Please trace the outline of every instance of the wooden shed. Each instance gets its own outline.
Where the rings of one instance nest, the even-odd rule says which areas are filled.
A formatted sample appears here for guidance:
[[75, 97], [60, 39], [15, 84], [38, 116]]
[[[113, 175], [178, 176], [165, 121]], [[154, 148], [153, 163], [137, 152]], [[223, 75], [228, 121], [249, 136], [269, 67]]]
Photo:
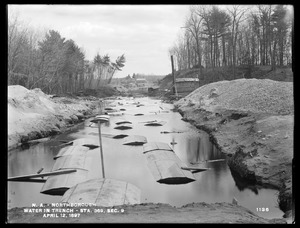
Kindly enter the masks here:
[[199, 87], [199, 79], [197, 78], [177, 78], [175, 81], [176, 85], [177, 93], [188, 93], [193, 91]]

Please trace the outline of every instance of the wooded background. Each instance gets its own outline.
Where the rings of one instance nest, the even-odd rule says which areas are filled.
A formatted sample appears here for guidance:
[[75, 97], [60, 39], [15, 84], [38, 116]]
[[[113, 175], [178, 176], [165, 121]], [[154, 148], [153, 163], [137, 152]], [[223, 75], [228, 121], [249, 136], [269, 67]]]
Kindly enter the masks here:
[[[169, 54], [174, 56], [175, 66], [177, 71], [195, 68], [199, 69], [198, 78], [202, 76], [202, 68], [211, 69], [227, 66], [232, 69], [232, 80], [236, 78], [237, 66], [247, 65], [252, 66], [258, 65], [265, 66], [269, 65], [273, 71], [278, 66], [290, 66], [292, 62], [293, 13], [293, 7], [284, 5], [259, 5], [255, 6], [237, 5], [192, 5], [180, 30], [182, 31], [178, 36], [175, 43], [169, 50]], [[124, 53], [112, 62], [108, 54], [103, 55], [97, 54], [92, 61], [85, 60], [85, 49], [78, 47], [75, 41], [62, 37], [58, 31], [33, 28], [23, 22], [16, 13], [11, 11], [8, 15], [8, 31], [7, 40], [8, 56], [7, 60], [8, 80], [8, 85], [21, 85], [29, 89], [39, 88], [46, 93], [74, 93], [86, 89], [96, 89], [110, 83], [116, 71], [121, 71], [126, 61]]]
[[181, 29], [184, 29], [184, 33], [179, 34], [175, 43], [169, 50], [169, 54], [175, 56], [176, 67], [178, 71], [193, 68], [200, 68], [200, 75], [202, 72], [202, 68], [215, 68], [225, 66], [231, 66], [233, 70], [233, 80], [236, 75], [236, 66], [241, 65], [270, 65], [273, 71], [278, 66], [287, 66], [292, 64], [292, 33], [293, 19], [292, 6], [278, 5], [261, 5], [255, 6], [237, 5], [222, 7], [208, 5], [190, 6], [189, 13]]
[[74, 93], [86, 89], [96, 89], [109, 83], [116, 71], [120, 71], [124, 65], [126, 60], [124, 54], [118, 57], [115, 62], [111, 62], [110, 58], [108, 54], [101, 56], [98, 52], [93, 61], [86, 60], [84, 50], [77, 45], [72, 39], [68, 40], [60, 35], [59, 31], [35, 29], [27, 25], [19, 18], [18, 14], [12, 12], [8, 16], [8, 32], [7, 41], [8, 55], [7, 59], [8, 85], [21, 85], [29, 89], [40, 88], [44, 93], [53, 94]]

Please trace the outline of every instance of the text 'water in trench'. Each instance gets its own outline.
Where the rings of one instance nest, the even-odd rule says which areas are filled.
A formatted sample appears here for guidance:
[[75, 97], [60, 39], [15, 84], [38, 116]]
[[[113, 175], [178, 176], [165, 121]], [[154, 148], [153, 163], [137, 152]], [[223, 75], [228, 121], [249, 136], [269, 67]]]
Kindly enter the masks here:
[[[195, 164], [206, 160], [227, 159], [210, 141], [208, 134], [181, 120], [180, 114], [171, 110], [174, 106], [149, 98], [124, 98], [112, 102], [113, 108], [124, 109], [123, 116], [110, 116], [110, 121], [101, 125], [104, 160], [105, 177], [128, 182], [140, 188], [142, 194], [141, 203], [165, 203], [175, 206], [181, 206], [190, 203], [204, 202], [208, 203], [223, 202], [231, 203], [233, 198], [237, 199], [239, 205], [244, 206], [262, 217], [269, 218], [277, 218], [282, 217], [283, 213], [278, 207], [276, 190], [252, 187], [248, 186], [233, 176], [225, 160], [219, 162]], [[194, 174], [196, 181], [185, 184], [174, 185], [157, 183], [147, 165], [147, 161], [143, 153], [143, 146], [135, 146], [123, 145], [124, 139], [114, 139], [106, 136], [118, 134], [137, 135], [145, 136], [148, 142], [162, 142], [167, 143], [187, 166], [197, 166], [211, 168], [207, 171]], [[87, 120], [71, 132], [57, 136], [54, 140], [36, 145], [24, 150], [18, 149], [10, 152], [8, 156], [8, 177], [36, 173], [41, 167], [45, 173], [51, 171], [54, 162], [53, 157], [61, 150], [59, 140], [72, 140], [78, 138], [91, 138], [98, 140], [98, 129], [96, 124], [92, 124]], [[39, 193], [44, 183], [12, 182], [8, 182], [8, 208], [29, 206], [33, 203], [54, 203], [60, 201], [61, 196], [52, 196]], [[100, 153], [98, 148], [88, 151], [91, 170], [88, 179], [102, 178]], [[113, 129], [117, 126], [115, 122], [120, 119], [131, 121], [132, 129], [124, 130]], [[163, 126], [145, 126], [145, 122], [154, 121], [165, 121]], [[260, 208], [269, 208], [268, 212], [257, 211]], [[143, 114], [136, 117], [136, 113]]]

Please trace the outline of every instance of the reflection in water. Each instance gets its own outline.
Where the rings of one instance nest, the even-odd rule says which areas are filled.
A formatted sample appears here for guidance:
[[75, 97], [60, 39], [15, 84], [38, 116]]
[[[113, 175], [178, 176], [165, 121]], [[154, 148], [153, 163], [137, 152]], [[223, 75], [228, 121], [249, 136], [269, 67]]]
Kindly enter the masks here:
[[193, 164], [194, 163], [200, 163], [201, 161], [214, 160], [224, 158], [224, 155], [210, 142], [209, 137], [207, 134], [202, 134], [201, 137], [192, 138], [192, 137], [187, 139], [186, 142], [187, 159], [189, 163]]
[[[38, 144], [36, 145], [29, 148], [31, 149], [24, 149], [26, 150], [19, 149], [9, 154], [8, 159], [8, 177], [16, 176], [34, 174], [43, 167], [43, 172], [50, 172], [54, 163], [53, 157], [57, 154], [59, 148], [55, 147], [45, 146], [45, 144]], [[41, 188], [43, 185], [43, 183], [18, 182], [8, 182], [8, 208], [19, 206], [27, 206], [32, 204], [30, 203], [39, 203], [54, 202], [59, 198], [51, 196], [47, 196], [39, 197]]]
[[258, 190], [255, 184], [256, 183], [254, 183], [250, 181], [245, 181], [240, 175], [230, 168], [229, 168], [231, 172], [231, 174], [234, 180], [237, 187], [240, 191], [242, 191], [246, 189], [250, 189], [251, 191], [257, 195], [258, 195]]

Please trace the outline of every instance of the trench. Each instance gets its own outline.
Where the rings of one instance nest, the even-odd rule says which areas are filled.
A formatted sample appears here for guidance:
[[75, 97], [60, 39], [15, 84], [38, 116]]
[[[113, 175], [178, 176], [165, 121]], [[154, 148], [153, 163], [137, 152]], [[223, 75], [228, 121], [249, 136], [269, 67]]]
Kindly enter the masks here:
[[[265, 218], [281, 218], [284, 214], [277, 206], [278, 191], [273, 189], [259, 188], [243, 181], [238, 178], [230, 170], [226, 162], [226, 156], [215, 147], [209, 139], [209, 135], [190, 124], [181, 120], [181, 114], [172, 111], [173, 105], [165, 103], [144, 96], [143, 98], [121, 98], [111, 101], [113, 105], [125, 110], [123, 116], [111, 116], [109, 122], [101, 125], [104, 159], [105, 177], [125, 181], [135, 185], [141, 190], [141, 203], [164, 203], [179, 207], [191, 203], [203, 202], [207, 203], [226, 202], [231, 203], [234, 197], [238, 202], [238, 204]], [[175, 185], [157, 183], [147, 166], [147, 162], [142, 152], [142, 146], [130, 146], [122, 144], [123, 139], [116, 139], [104, 136], [117, 134], [142, 135], [146, 137], [148, 142], [163, 142], [169, 144], [179, 158], [187, 165], [207, 160], [225, 159], [225, 161], [202, 163], [201, 167], [212, 168], [207, 171], [194, 174], [196, 181], [185, 184]], [[18, 148], [9, 152], [8, 157], [8, 177], [35, 173], [43, 167], [43, 172], [51, 171], [54, 162], [53, 157], [59, 153], [61, 142], [58, 140], [72, 140], [77, 138], [88, 137], [98, 139], [98, 130], [96, 126], [91, 126], [90, 119], [87, 119], [75, 129], [69, 132], [56, 136], [50, 141], [32, 146], [27, 149]], [[33, 203], [55, 203], [60, 201], [61, 196], [52, 196], [39, 193], [44, 183], [12, 182], [8, 182], [7, 195], [8, 208], [29, 206]], [[89, 158], [91, 170], [88, 177], [89, 179], [102, 177], [99, 148], [90, 151]], [[132, 129], [122, 130], [114, 129], [116, 120], [125, 119], [132, 122]], [[144, 122], [153, 120], [166, 122], [161, 126], [145, 126]], [[261, 210], [268, 207], [268, 211]], [[139, 113], [144, 115], [134, 115]]]

